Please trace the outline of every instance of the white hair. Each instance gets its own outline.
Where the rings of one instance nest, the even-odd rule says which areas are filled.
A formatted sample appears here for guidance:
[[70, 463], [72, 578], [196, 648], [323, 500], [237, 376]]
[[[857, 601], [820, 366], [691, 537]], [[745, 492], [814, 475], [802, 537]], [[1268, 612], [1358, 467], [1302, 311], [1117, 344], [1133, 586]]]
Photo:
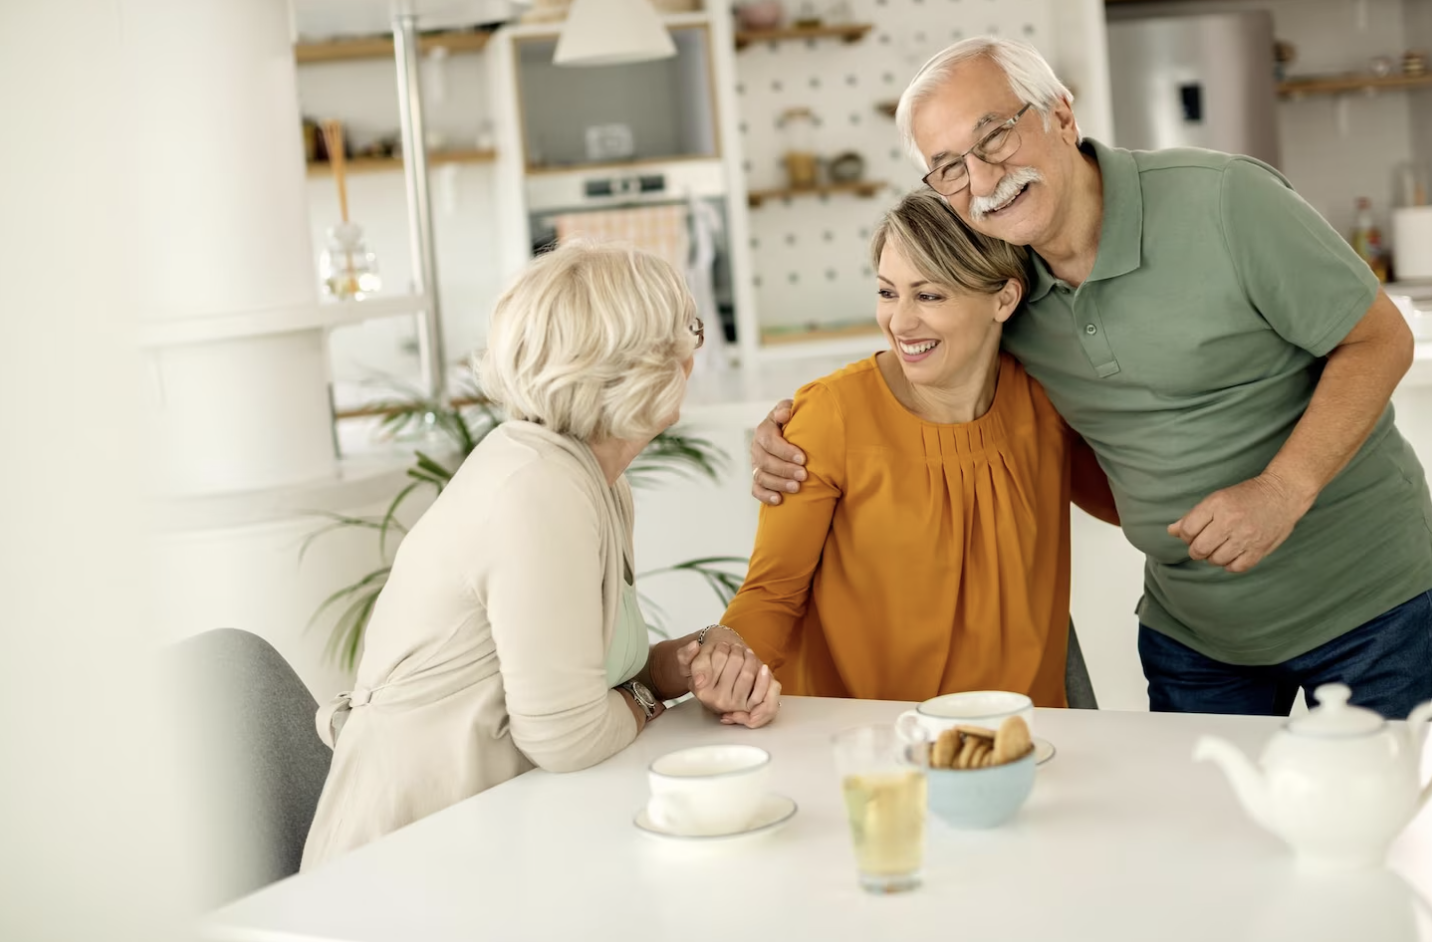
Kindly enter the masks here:
[[497, 302], [490, 323], [487, 348], [477, 369], [481, 390], [504, 409], [510, 418], [534, 422], [587, 442], [615, 439], [638, 441], [653, 437], [680, 408], [687, 386], [682, 364], [695, 350], [695, 305], [682, 277], [666, 261], [626, 244], [570, 241], [534, 260]]
[[896, 112], [896, 125], [905, 149], [918, 166], [927, 171], [931, 169], [913, 137], [914, 109], [945, 83], [956, 66], [962, 62], [982, 57], [989, 59], [1001, 68], [1013, 93], [1041, 113], [1047, 131], [1052, 110], [1062, 101], [1072, 104], [1074, 95], [1058, 78], [1048, 63], [1034, 47], [1022, 42], [987, 36], [980, 36], [960, 41], [939, 52], [923, 65], [902, 94]]

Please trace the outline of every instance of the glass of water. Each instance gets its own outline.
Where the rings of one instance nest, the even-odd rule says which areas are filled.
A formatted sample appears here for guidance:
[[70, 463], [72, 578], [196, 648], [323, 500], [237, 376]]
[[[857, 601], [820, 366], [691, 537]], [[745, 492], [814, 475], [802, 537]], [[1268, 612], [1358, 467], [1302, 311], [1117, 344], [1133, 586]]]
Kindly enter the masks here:
[[888, 725], [857, 726], [834, 736], [835, 756], [852, 835], [860, 885], [869, 892], [887, 894], [916, 889], [921, 884], [924, 853], [927, 798], [926, 769], [927, 746], [913, 740], [921, 736], [920, 731]]

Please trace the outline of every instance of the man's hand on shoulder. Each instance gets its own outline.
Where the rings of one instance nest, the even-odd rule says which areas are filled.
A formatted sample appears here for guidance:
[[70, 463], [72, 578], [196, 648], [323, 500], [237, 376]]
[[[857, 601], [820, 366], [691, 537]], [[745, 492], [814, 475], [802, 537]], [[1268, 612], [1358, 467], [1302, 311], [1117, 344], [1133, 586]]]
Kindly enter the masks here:
[[780, 505], [783, 493], [797, 493], [800, 489], [800, 482], [805, 480], [806, 472], [803, 468], [805, 457], [800, 450], [785, 440], [782, 429], [790, 420], [793, 407], [792, 400], [784, 400], [776, 405], [770, 414], [756, 429], [751, 448], [752, 480], [752, 495], [765, 504]]

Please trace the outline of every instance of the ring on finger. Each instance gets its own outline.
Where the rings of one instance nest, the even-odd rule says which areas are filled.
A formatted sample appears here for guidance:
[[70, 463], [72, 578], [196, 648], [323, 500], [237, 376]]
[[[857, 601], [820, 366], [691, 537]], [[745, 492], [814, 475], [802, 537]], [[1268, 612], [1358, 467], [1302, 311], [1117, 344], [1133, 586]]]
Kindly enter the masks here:
[[755, 481], [760, 472], [760, 467], [752, 467], [752, 480]]

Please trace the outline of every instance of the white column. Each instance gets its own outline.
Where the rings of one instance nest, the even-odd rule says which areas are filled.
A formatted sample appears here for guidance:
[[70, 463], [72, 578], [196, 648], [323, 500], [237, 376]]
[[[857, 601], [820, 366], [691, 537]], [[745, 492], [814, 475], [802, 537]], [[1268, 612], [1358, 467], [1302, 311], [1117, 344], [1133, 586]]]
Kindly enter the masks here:
[[149, 392], [155, 405], [157, 520], [157, 622], [170, 640], [226, 626], [257, 633], [273, 644], [323, 701], [346, 682], [325, 649], [327, 625], [305, 628], [322, 599], [378, 566], [376, 545], [363, 530], [323, 540], [301, 563], [298, 547], [322, 522], [314, 513], [379, 513], [402, 485], [407, 454], [339, 466], [332, 443], [325, 322], [334, 308], [320, 304], [301, 140], [301, 121], [287, 0], [124, 0], [123, 81], [130, 106], [128, 195], [137, 207], [128, 236], [135, 259], [126, 288], [138, 297]]
[[[126, 5], [125, 77], [133, 107], [132, 194], [144, 211], [132, 234], [139, 271], [132, 272], [142, 319], [154, 327], [175, 321], [264, 320], [250, 335], [149, 346], [168, 493], [189, 495], [284, 486], [333, 475], [324, 335], [313, 325], [317, 286], [309, 234], [298, 103], [287, 3], [282, 0], [148, 0]], [[284, 312], [298, 329], [271, 334], [274, 311]]]

